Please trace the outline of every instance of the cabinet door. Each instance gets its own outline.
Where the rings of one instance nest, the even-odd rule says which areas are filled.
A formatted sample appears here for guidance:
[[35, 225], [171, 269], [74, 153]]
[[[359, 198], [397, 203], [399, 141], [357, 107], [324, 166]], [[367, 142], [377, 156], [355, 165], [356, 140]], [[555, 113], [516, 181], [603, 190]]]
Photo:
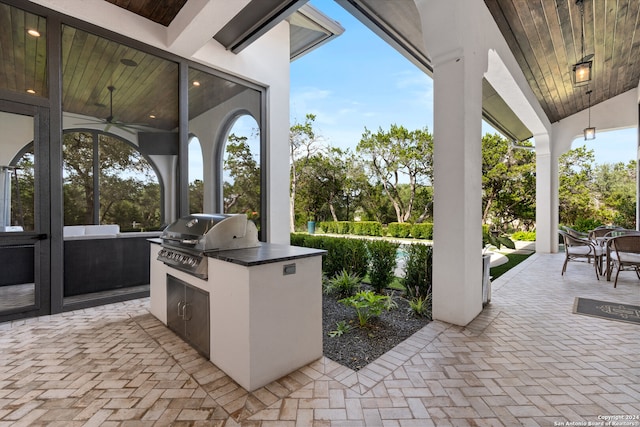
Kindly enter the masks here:
[[191, 286], [186, 286], [186, 299], [187, 303], [184, 311], [184, 315], [186, 326], [186, 338], [193, 346], [197, 350], [208, 358], [210, 354], [210, 325], [209, 302], [209, 293]]
[[167, 326], [183, 338], [185, 338], [185, 322], [183, 318], [186, 303], [185, 294], [185, 286], [183, 282], [167, 274]]

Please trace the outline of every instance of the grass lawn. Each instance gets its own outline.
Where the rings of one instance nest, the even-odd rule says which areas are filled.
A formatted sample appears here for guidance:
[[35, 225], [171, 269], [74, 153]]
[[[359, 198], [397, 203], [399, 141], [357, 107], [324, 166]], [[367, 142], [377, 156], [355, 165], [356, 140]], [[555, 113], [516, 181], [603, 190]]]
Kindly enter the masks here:
[[494, 280], [529, 257], [532, 254], [509, 254], [505, 255], [508, 259], [507, 263], [491, 268], [490, 271], [491, 279]]

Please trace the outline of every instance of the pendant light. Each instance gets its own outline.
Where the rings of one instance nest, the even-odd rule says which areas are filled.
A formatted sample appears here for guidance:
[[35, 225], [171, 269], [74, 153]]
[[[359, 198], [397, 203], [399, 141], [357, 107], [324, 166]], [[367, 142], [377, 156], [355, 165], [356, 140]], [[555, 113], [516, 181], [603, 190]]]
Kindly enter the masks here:
[[588, 84], [592, 79], [592, 55], [585, 56], [584, 51], [584, 0], [576, 0], [576, 4], [578, 4], [580, 8], [581, 18], [581, 58], [579, 62], [573, 65], [573, 71], [572, 76], [574, 85], [577, 86]]
[[586, 92], [588, 96], [588, 127], [584, 129], [584, 140], [591, 140], [595, 139], [596, 135], [596, 129], [595, 127], [591, 127], [590, 118], [590, 100], [592, 91], [590, 89]]

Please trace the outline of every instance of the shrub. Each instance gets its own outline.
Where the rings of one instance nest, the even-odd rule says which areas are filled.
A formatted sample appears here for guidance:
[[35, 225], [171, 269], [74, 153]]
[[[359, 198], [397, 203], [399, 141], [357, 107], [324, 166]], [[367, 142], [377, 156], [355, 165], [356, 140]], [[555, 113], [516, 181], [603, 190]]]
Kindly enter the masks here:
[[343, 298], [354, 295], [359, 289], [361, 284], [361, 277], [343, 270], [342, 272], [329, 279], [327, 284], [324, 289], [326, 294], [336, 294]]
[[310, 235], [302, 234], [302, 242], [298, 236], [299, 235], [291, 234], [291, 243], [300, 246], [326, 250], [327, 254], [323, 258], [323, 271], [328, 277], [332, 277], [340, 273], [344, 270], [352, 274], [363, 277], [367, 274], [369, 260], [365, 242], [358, 239]]
[[581, 218], [577, 218], [574, 225], [569, 227], [578, 231], [587, 232], [596, 228], [604, 224], [599, 220], [588, 218], [590, 219]]
[[421, 297], [415, 297], [409, 300], [410, 309], [417, 315], [431, 319], [432, 315], [432, 305], [431, 292], [427, 296]]
[[536, 239], [536, 232], [534, 231], [519, 231], [514, 233], [513, 233], [511, 237], [512, 240], [527, 241], [535, 241]]
[[411, 227], [411, 234], [414, 238], [418, 239], [422, 239], [433, 240], [433, 223], [420, 223], [418, 224], [413, 224]]
[[406, 256], [405, 276], [403, 280], [403, 284], [407, 290], [409, 297], [421, 297], [425, 298], [431, 293], [432, 275], [432, 247], [421, 244], [406, 245], [407, 257]]
[[387, 230], [387, 234], [393, 237], [402, 238], [407, 238], [411, 234], [411, 230], [412, 224], [406, 223], [402, 223], [394, 222], [388, 224]]
[[379, 316], [383, 310], [393, 308], [393, 302], [390, 296], [376, 294], [372, 291], [368, 290], [359, 292], [355, 295], [338, 301], [355, 309], [358, 317], [360, 327], [366, 326], [371, 318]]
[[380, 222], [374, 221], [359, 221], [351, 223], [350, 232], [356, 235], [377, 236], [382, 236], [382, 226]]
[[370, 260], [369, 277], [371, 285], [377, 292], [381, 292], [394, 278], [394, 271], [397, 261], [397, 256], [398, 244], [382, 240], [374, 240], [367, 243], [367, 247]]

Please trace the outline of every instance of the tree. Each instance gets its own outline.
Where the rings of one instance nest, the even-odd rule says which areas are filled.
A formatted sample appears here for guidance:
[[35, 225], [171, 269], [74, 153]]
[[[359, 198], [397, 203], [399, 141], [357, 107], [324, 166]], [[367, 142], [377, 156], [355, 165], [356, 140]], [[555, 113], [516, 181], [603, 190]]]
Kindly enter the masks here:
[[527, 227], [532, 226], [535, 221], [535, 154], [531, 151], [524, 149], [514, 149], [509, 141], [497, 134], [486, 134], [482, 140], [482, 155], [483, 211], [482, 224], [493, 222], [501, 224], [519, 222], [524, 222]]
[[319, 139], [316, 135], [313, 126], [316, 116], [312, 114], [307, 114], [304, 123], [294, 123], [290, 128], [289, 142], [290, 148], [290, 231], [295, 232], [295, 214], [296, 194], [298, 190], [298, 183], [309, 158], [319, 150]]
[[[378, 182], [382, 184], [385, 194], [393, 205], [398, 222], [405, 222], [410, 219], [414, 205], [417, 188], [433, 182], [433, 145], [432, 136], [426, 129], [410, 131], [403, 127], [393, 124], [387, 132], [380, 128], [375, 134], [366, 128], [357, 147], [357, 151], [362, 156], [372, 177]], [[408, 198], [403, 198], [400, 193], [400, 186], [406, 179], [410, 188]]]
[[593, 150], [587, 150], [585, 145], [574, 149], [570, 150], [559, 157], [559, 219], [561, 224], [573, 224], [579, 219], [583, 219], [595, 217], [595, 209], [592, 196], [594, 190], [592, 182], [592, 170], [594, 162], [594, 155]]
[[611, 164], [608, 163], [597, 165], [594, 172], [594, 179], [595, 193], [598, 198], [598, 214], [603, 223], [611, 223], [628, 228], [635, 228], [636, 204], [636, 161], [630, 161], [626, 165], [622, 162]]
[[224, 208], [224, 213], [247, 213], [251, 219], [257, 219], [258, 212], [260, 212], [260, 168], [258, 162], [255, 158], [248, 143], [248, 138], [244, 136], [238, 136], [231, 134], [228, 138], [228, 142], [226, 146], [226, 156], [224, 162], [224, 168], [230, 179], [225, 181], [223, 190]]

